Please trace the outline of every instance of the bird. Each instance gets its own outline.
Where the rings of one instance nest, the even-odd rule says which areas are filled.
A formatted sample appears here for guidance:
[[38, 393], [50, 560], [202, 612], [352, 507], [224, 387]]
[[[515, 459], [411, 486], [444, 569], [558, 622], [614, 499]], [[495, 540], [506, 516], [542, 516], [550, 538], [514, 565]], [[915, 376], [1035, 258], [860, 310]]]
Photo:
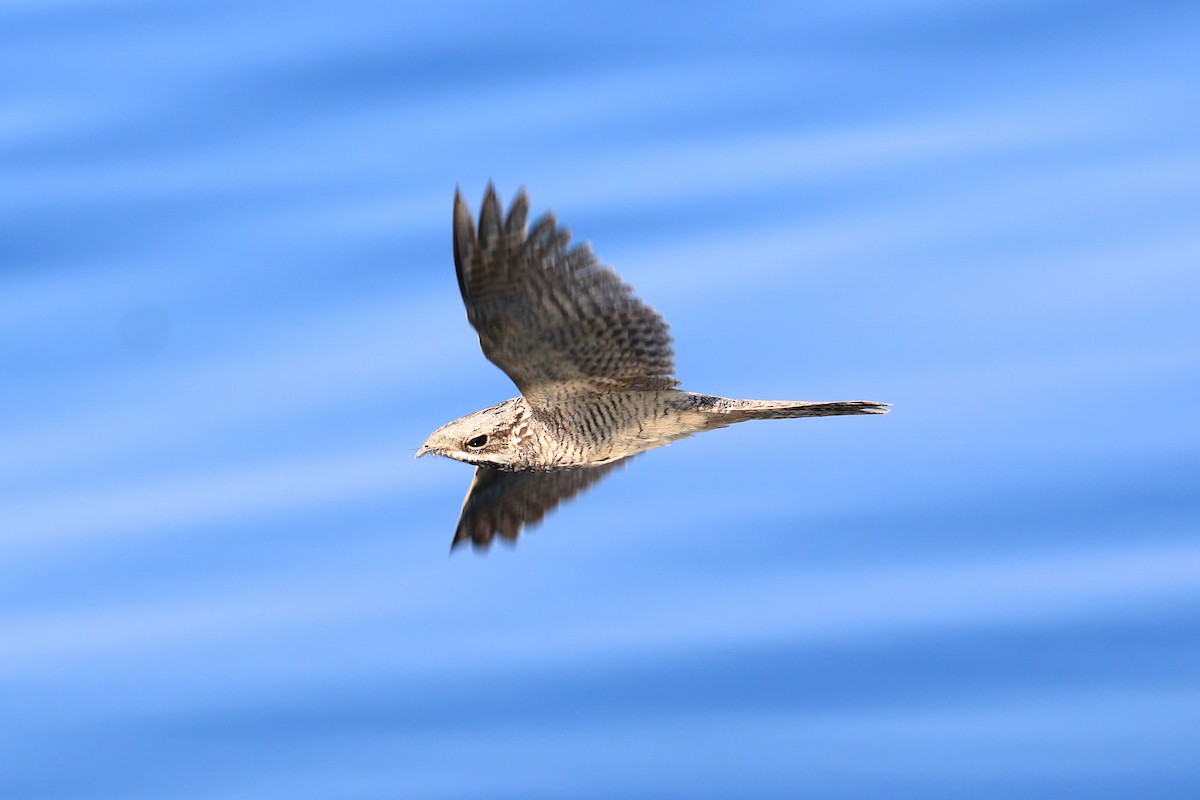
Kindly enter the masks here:
[[587, 243], [572, 245], [570, 232], [548, 211], [529, 227], [529, 198], [521, 188], [505, 215], [493, 184], [488, 184], [476, 224], [460, 190], [455, 191], [452, 228], [453, 256], [461, 298], [484, 355], [514, 382], [520, 395], [449, 422], [433, 431], [415, 454], [443, 456], [476, 466], [475, 474], [463, 504], [450, 549], [470, 541], [474, 549], [486, 551], [496, 536], [514, 543], [523, 527], [538, 522], [561, 502], [588, 488], [630, 457], [697, 433], [749, 420], [888, 413], [890, 404], [872, 401], [784, 401], [736, 399], [683, 391], [674, 375], [674, 351], [667, 324], [659, 313], [639, 299], [611, 267], [601, 264]]

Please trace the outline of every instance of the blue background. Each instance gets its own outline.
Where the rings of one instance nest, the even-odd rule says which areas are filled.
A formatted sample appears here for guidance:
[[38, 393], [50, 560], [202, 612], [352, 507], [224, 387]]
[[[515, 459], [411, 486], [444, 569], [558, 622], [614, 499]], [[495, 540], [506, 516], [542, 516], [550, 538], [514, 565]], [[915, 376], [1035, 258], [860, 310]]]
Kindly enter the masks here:
[[[480, 3], [11, 0], [0, 5], [0, 791], [11, 798], [1200, 797], [1200, 8], [1193, 2]], [[536, 214], [551, 208], [672, 323], [684, 387], [734, 397], [891, 401], [891, 416], [756, 423], [704, 435], [639, 458], [509, 548], [446, 555], [470, 467], [411, 455], [438, 424], [513, 395], [511, 383], [481, 356], [457, 295], [448, 239], [456, 184], [476, 208], [489, 178], [506, 198], [526, 185]]]

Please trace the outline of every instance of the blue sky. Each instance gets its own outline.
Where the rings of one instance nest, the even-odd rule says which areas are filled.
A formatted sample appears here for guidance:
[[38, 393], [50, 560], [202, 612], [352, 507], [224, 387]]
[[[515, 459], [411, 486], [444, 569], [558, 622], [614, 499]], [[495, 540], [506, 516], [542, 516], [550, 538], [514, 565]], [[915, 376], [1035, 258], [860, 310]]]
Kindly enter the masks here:
[[[876, 2], [835, 9], [776, 4], [487, 4], [39, 1], [0, 4], [0, 66], [6, 78], [0, 132], [0, 369], [0, 683], [5, 795], [37, 797], [774, 797], [1194, 797], [1200, 613], [1200, 428], [1191, 411], [1200, 381], [1200, 154], [1196, 9], [1185, 3]], [[684, 387], [734, 397], [891, 401], [891, 416], [756, 423], [697, 437], [643, 457], [551, 516], [513, 549], [445, 555], [471, 469], [451, 461], [412, 460], [415, 449], [442, 422], [511, 396], [515, 388], [481, 354], [459, 303], [448, 239], [455, 186], [476, 206], [489, 179], [505, 197], [526, 186], [536, 214], [550, 209], [671, 322]]]

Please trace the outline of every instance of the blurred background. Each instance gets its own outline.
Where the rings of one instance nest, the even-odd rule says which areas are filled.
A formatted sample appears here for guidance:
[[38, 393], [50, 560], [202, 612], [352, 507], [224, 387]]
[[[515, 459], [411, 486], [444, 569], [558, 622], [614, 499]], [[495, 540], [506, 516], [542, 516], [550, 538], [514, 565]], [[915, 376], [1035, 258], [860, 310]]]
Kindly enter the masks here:
[[[1200, 128], [1200, 6], [1187, 2], [541, 3], [9, 0], [0, 12], [0, 795], [13, 798], [1200, 797]], [[891, 416], [748, 424], [694, 438], [637, 459], [509, 547], [446, 555], [470, 467], [411, 456], [432, 428], [513, 395], [513, 385], [481, 355], [458, 298], [448, 234], [455, 186], [477, 207], [489, 178], [505, 198], [527, 186], [535, 215], [551, 209], [672, 323], [684, 387], [734, 397], [891, 401]]]

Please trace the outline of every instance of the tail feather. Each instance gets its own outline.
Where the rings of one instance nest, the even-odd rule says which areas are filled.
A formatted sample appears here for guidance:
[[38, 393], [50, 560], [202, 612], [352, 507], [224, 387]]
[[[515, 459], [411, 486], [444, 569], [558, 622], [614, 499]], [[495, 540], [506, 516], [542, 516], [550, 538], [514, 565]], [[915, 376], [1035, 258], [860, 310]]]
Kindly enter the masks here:
[[808, 417], [888, 413], [890, 404], [871, 401], [846, 401], [826, 402], [804, 401], [770, 401], [744, 400], [714, 397], [707, 410], [711, 427], [720, 427], [739, 422], [758, 419], [778, 419]]

